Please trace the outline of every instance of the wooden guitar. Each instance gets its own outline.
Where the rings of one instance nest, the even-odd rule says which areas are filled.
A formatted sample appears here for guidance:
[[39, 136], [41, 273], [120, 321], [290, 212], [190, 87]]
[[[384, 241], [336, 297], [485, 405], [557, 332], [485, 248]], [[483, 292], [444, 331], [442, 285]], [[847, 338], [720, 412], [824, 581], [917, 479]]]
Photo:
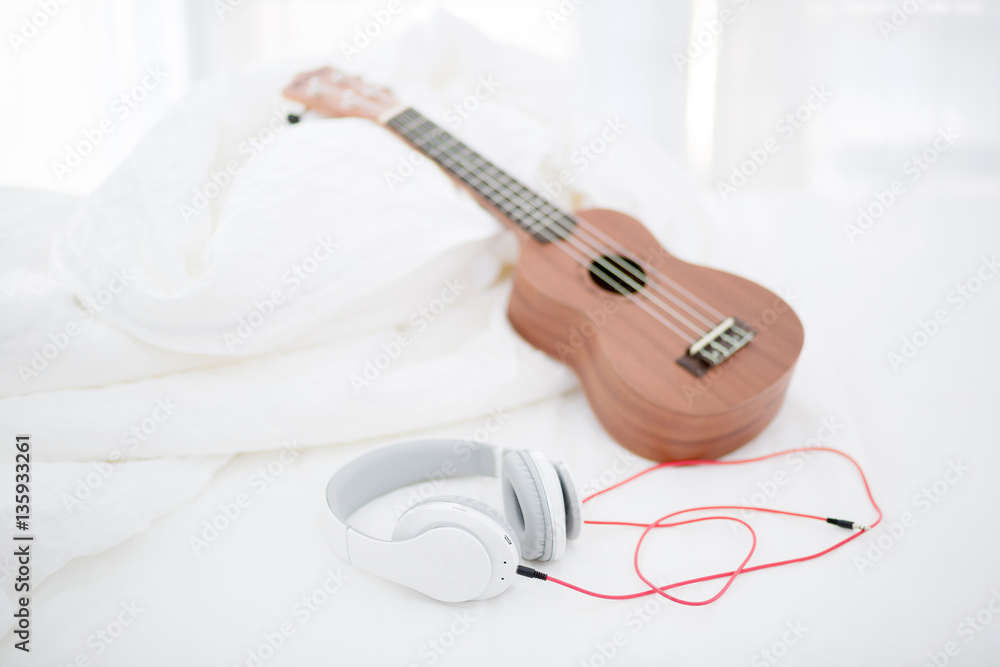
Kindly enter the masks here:
[[532, 345], [573, 368], [598, 419], [615, 440], [637, 454], [658, 461], [721, 457], [750, 440], [768, 424], [780, 407], [804, 340], [801, 322], [783, 299], [757, 284], [728, 273], [685, 262], [667, 253], [639, 220], [606, 208], [567, 213], [535, 193], [414, 109], [399, 103], [389, 92], [327, 67], [297, 75], [283, 94], [326, 116], [367, 118], [390, 129], [437, 164], [517, 235], [521, 246], [507, 314], [515, 330]]

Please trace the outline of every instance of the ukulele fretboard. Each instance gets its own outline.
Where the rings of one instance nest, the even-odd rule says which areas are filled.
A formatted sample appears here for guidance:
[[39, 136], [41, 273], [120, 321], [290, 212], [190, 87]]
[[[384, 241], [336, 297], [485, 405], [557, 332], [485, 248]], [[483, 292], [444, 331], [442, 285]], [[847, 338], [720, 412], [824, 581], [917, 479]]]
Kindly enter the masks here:
[[446, 170], [471, 188], [502, 214], [542, 243], [563, 239], [571, 233], [575, 224], [574, 219], [547, 200], [518, 181], [411, 107], [390, 118], [386, 124]]

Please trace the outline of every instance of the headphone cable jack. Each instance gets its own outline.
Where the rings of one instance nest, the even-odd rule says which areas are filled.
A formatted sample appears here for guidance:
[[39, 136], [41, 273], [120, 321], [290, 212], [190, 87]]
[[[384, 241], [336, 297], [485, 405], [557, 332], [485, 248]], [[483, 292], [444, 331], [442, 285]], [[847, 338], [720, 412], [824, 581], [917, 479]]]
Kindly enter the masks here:
[[855, 522], [827, 517], [826, 522], [849, 530], [855, 530], [866, 531], [870, 530], [870, 527]]
[[545, 581], [548, 577], [548, 575], [542, 572], [519, 564], [516, 571], [517, 574], [525, 577], [537, 579]]

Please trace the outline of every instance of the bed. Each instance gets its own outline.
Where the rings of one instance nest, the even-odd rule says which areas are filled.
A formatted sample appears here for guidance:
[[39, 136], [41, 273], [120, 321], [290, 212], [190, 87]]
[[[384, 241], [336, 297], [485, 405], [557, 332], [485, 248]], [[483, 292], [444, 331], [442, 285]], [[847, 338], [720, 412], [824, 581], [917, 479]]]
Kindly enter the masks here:
[[[456, 437], [537, 450], [570, 464], [584, 493], [609, 486], [648, 465], [612, 441], [596, 422], [571, 372], [518, 339], [504, 316], [516, 248], [509, 234], [429, 163], [418, 166], [395, 188], [386, 183], [409, 153], [403, 143], [367, 121], [309, 119], [289, 127], [279, 91], [299, 64], [217, 76], [173, 108], [103, 186], [87, 197], [7, 188], [0, 191], [5, 216], [0, 223], [0, 435], [4, 443], [0, 540], [13, 544], [13, 447], [16, 434], [32, 435], [32, 542], [31, 655], [14, 648], [14, 554], [0, 556], [0, 663], [50, 665], [501, 665], [806, 664], [810, 665], [995, 664], [1000, 651], [1000, 539], [992, 487], [1000, 471], [997, 418], [1000, 382], [997, 196], [920, 187], [857, 239], [844, 232], [854, 206], [804, 191], [746, 191], [724, 206], [700, 193], [678, 165], [638, 131], [627, 131], [557, 197], [565, 207], [614, 207], [642, 219], [671, 253], [756, 280], [789, 300], [804, 323], [807, 340], [782, 410], [762, 434], [731, 456], [740, 458], [820, 444], [849, 452], [863, 466], [885, 518], [876, 529], [819, 560], [741, 576], [718, 602], [702, 607], [681, 606], [653, 596], [621, 603], [599, 600], [526, 578], [495, 599], [447, 605], [353, 568], [332, 553], [323, 492], [332, 471], [371, 447], [413, 438]], [[443, 114], [487, 68], [504, 84], [453, 131], [532, 186], [550, 182], [607, 119], [583, 117], [559, 91], [559, 65], [507, 57], [506, 47], [491, 45], [473, 62], [443, 50], [419, 63], [386, 55], [366, 71], [430, 114]], [[585, 507], [585, 518], [649, 521], [672, 510], [704, 504], [755, 504], [871, 522], [875, 518], [856, 472], [838, 457], [820, 454], [743, 466], [658, 471]], [[654, 534], [642, 555], [645, 569], [663, 583], [734, 567], [748, 547], [748, 536], [724, 525], [698, 525]], [[588, 525], [563, 559], [541, 569], [579, 585], [615, 594], [644, 589], [631, 566], [637, 530]], [[839, 527], [754, 515], [759, 543], [753, 562], [814, 552], [841, 538]], [[364, 507], [355, 522], [385, 536], [416, 490], [407, 488]], [[472, 495], [500, 506], [496, 482], [462, 478], [432, 491]], [[684, 588], [689, 599], [709, 597], [718, 583]], [[401, 331], [415, 332], [409, 345], [392, 347]]]

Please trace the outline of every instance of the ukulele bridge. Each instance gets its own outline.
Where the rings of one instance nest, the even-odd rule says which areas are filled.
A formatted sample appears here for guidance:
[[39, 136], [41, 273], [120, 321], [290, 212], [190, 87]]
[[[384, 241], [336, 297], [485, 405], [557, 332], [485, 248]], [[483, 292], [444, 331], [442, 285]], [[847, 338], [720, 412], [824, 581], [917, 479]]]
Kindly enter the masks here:
[[733, 317], [728, 317], [692, 345], [678, 363], [698, 377], [702, 376], [712, 368], [720, 364], [753, 340], [755, 333], [748, 325]]

